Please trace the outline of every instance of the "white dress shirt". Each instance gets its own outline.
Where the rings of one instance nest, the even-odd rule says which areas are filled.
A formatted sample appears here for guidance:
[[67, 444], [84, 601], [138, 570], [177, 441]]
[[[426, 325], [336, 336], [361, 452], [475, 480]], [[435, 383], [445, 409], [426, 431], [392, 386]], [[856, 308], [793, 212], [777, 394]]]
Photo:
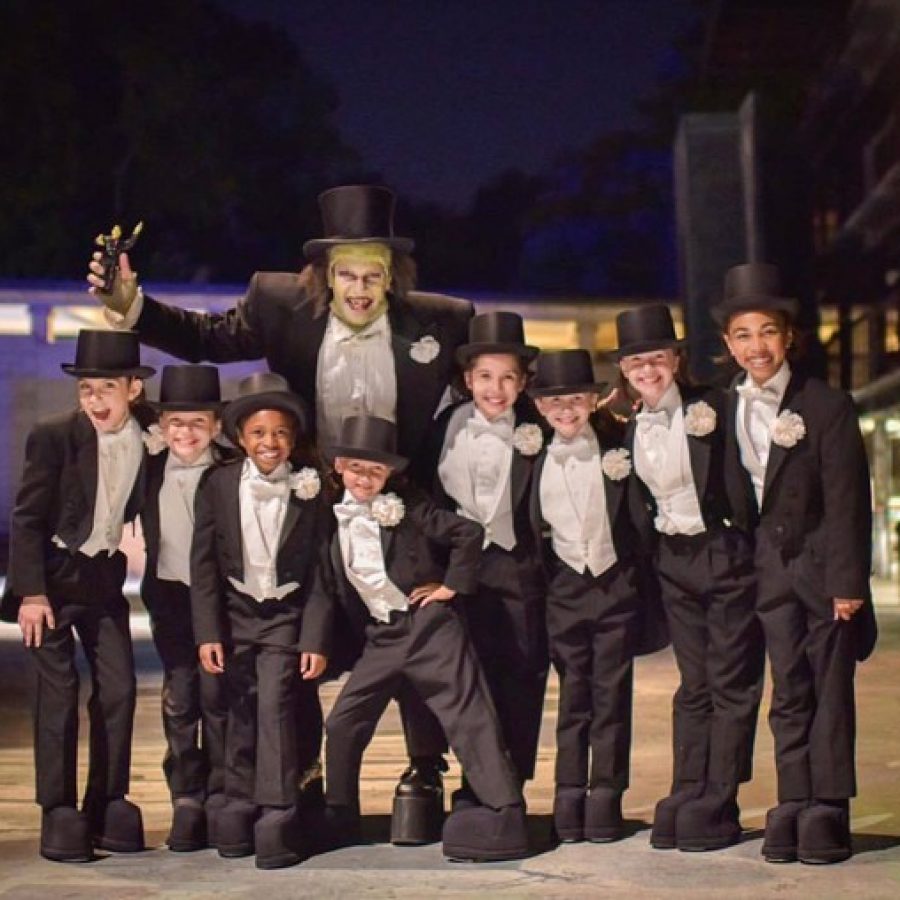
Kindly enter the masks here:
[[87, 540], [78, 550], [87, 556], [92, 557], [103, 551], [113, 553], [118, 549], [123, 533], [125, 509], [141, 465], [144, 450], [140, 426], [134, 418], [129, 416], [122, 428], [116, 433], [109, 434], [97, 432], [98, 453], [97, 486], [92, 530]]
[[277, 553], [290, 495], [290, 467], [286, 462], [268, 475], [262, 474], [250, 458], [244, 460], [239, 486], [239, 497], [244, 581], [229, 576], [230, 583], [238, 590], [259, 602], [269, 599], [281, 600], [300, 586], [295, 580], [282, 585], [277, 584]]
[[599, 576], [617, 562], [608, 512], [598, 439], [590, 425], [586, 425], [580, 434], [568, 441], [556, 434], [549, 445], [541, 476], [539, 490], [542, 517], [550, 526], [552, 547], [556, 556], [578, 573], [589, 570], [592, 575]]
[[762, 505], [765, 477], [771, 442], [771, 428], [781, 406], [791, 375], [790, 365], [785, 360], [778, 372], [762, 385], [756, 385], [748, 375], [741, 384], [737, 386], [738, 400], [736, 415], [736, 429], [742, 464], [750, 475], [759, 509]]
[[462, 405], [450, 416], [438, 468], [438, 474], [446, 494], [457, 503], [457, 514], [481, 524], [485, 531], [484, 548], [493, 543], [505, 550], [512, 550], [516, 545], [510, 476], [514, 451], [512, 441], [515, 423], [514, 412], [510, 409], [490, 422], [471, 402]]
[[194, 524], [194, 502], [197, 486], [203, 473], [213, 463], [211, 451], [208, 447], [194, 463], [188, 464], [181, 461], [173, 451], [169, 451], [158, 497], [159, 533], [159, 545], [156, 576], [161, 579], [180, 582], [190, 586], [190, 554]]
[[634, 451], [635, 471], [653, 495], [657, 508], [654, 525], [658, 532], [669, 535], [693, 535], [702, 533], [705, 529], [691, 467], [688, 439], [685, 429], [682, 399], [677, 383], [673, 382], [663, 395], [655, 409], [645, 409], [638, 413], [636, 420]]
[[371, 503], [357, 503], [349, 491], [345, 491], [342, 502], [335, 505], [334, 510], [338, 525], [339, 542], [345, 575], [364, 603], [372, 617], [381, 622], [388, 622], [391, 611], [406, 611], [409, 607], [409, 599], [388, 577], [382, 548], [380, 527], [371, 514]]
[[381, 316], [361, 330], [353, 330], [330, 312], [325, 334], [319, 350], [316, 379], [317, 425], [320, 446], [328, 446], [338, 443], [342, 421], [349, 416], [369, 414], [396, 422], [397, 390], [395, 364], [391, 340], [391, 332], [387, 313]]

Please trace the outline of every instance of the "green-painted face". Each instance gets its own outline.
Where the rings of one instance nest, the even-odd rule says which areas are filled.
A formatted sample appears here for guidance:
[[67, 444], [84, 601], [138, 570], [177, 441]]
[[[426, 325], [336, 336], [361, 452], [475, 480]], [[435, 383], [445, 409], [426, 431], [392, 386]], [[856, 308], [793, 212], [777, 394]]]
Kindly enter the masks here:
[[379, 252], [382, 245], [342, 245], [332, 252], [329, 262], [329, 285], [332, 289], [331, 311], [351, 328], [360, 329], [371, 323], [387, 310], [387, 292], [390, 286], [390, 250], [385, 247]]

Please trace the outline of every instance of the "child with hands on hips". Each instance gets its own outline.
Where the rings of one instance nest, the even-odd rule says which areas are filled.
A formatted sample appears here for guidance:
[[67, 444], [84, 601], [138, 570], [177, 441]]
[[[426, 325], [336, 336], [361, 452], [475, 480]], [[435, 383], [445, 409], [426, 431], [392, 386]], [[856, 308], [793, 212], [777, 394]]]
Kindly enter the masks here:
[[298, 775], [297, 679], [312, 680], [323, 674], [331, 639], [332, 611], [329, 595], [315, 587], [325, 517], [318, 472], [312, 467], [293, 468], [304, 433], [305, 407], [280, 375], [259, 373], [243, 379], [223, 414], [224, 433], [245, 452], [243, 461], [210, 469], [199, 484], [195, 504], [195, 530], [191, 553], [191, 595], [194, 630], [204, 671], [225, 677], [229, 708], [226, 743], [225, 805], [217, 816], [218, 851], [226, 857], [256, 854], [257, 868], [276, 868], [294, 864], [302, 858], [305, 845], [296, 811]]
[[328, 580], [362, 650], [326, 722], [326, 832], [333, 843], [357, 842], [360, 831], [359, 778], [362, 757], [388, 701], [404, 686], [415, 691], [439, 720], [466, 773], [473, 792], [472, 804], [456, 810], [443, 825], [443, 849], [447, 857], [470, 860], [492, 860], [522, 857], [528, 850], [521, 790], [504, 746], [502, 733], [483, 674], [455, 605], [456, 593], [471, 593], [477, 581], [483, 531], [478, 524], [435, 506], [421, 491], [392, 476], [406, 468], [407, 460], [396, 453], [396, 429], [392, 422], [371, 415], [346, 418], [338, 444], [328, 449], [343, 487], [342, 500], [333, 507], [338, 526], [330, 545]]

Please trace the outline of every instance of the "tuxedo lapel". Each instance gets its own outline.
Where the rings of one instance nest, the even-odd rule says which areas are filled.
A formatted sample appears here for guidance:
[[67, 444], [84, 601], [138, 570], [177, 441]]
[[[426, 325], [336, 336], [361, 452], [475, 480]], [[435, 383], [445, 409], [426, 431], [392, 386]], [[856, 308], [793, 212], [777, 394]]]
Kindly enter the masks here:
[[296, 526], [300, 518], [303, 507], [311, 501], [302, 501], [291, 491], [280, 533], [277, 548], [280, 553], [282, 548]]
[[163, 481], [168, 453], [167, 449], [161, 453], [148, 459], [146, 466], [146, 492], [141, 514], [142, 528], [145, 542], [148, 552], [154, 554], [158, 551], [160, 540], [159, 505], [159, 496]]
[[241, 463], [237, 462], [226, 468], [222, 478], [226, 481], [226, 489], [217, 493], [216, 502], [224, 507], [222, 518], [225, 524], [225, 542], [240, 571], [240, 578], [243, 579], [243, 552], [242, 531], [240, 509], [240, 479], [243, 467]]
[[395, 539], [395, 534], [399, 525], [391, 527], [380, 526], [379, 529], [385, 567], [386, 572], [389, 568], [389, 555]]
[[[771, 441], [766, 468], [763, 491], [763, 507], [765, 507], [770, 491], [785, 462], [792, 451]], [[788, 409], [797, 413], [801, 412], [803, 392], [803, 379], [796, 375], [792, 374], [779, 409], [779, 414]]]
[[79, 413], [77, 417], [76, 432], [76, 453], [82, 491], [84, 496], [86, 516], [86, 530], [81, 540], [86, 540], [91, 531], [95, 509], [98, 479], [98, 442], [97, 433], [85, 414]]
[[319, 353], [324, 339], [329, 316], [327, 305], [301, 301], [295, 308], [295, 337], [290, 341], [291, 351], [295, 358], [294, 367], [301, 384], [295, 385], [292, 380], [292, 387], [296, 390], [313, 406], [315, 405], [318, 362]]
[[[711, 437], [701, 437], [689, 435], [685, 425], [685, 435], [688, 447], [692, 474], [697, 495], [701, 502], [706, 493], [709, 474], [711, 449]], [[682, 388], [682, 412], [686, 422], [689, 406], [702, 400], [702, 395], [696, 395], [686, 389]]]

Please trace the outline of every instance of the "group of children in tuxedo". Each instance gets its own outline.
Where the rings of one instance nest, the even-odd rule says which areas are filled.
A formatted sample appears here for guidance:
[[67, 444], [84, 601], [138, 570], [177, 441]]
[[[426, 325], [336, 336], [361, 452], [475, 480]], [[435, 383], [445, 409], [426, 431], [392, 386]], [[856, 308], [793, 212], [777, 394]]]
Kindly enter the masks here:
[[[120, 541], [124, 524], [140, 511], [148, 550], [143, 594], [164, 668], [165, 771], [173, 800], [172, 851], [215, 846], [224, 857], [254, 854], [262, 869], [293, 865], [313, 849], [360, 840], [360, 762], [386, 705], [402, 688], [414, 690], [439, 721], [464, 773], [442, 832], [445, 856], [466, 860], [511, 859], [528, 854], [523, 785], [533, 776], [548, 665], [552, 661], [560, 682], [553, 819], [560, 841], [614, 841], [626, 835], [621, 796], [628, 786], [634, 656], [672, 643], [681, 681], [673, 698], [673, 787], [655, 808], [652, 846], [700, 851], [726, 847], [741, 839], [737, 790], [750, 777], [765, 646], [771, 663], [778, 803], [768, 814], [762, 853], [768, 861], [837, 862], [850, 856], [849, 800], [854, 794], [854, 663], [870, 653], [875, 633], [869, 589], [870, 502], [867, 464], [852, 404], [844, 394], [792, 371], [787, 359], [796, 303], [782, 296], [775, 267], [752, 263], [730, 269], [716, 314], [730, 353], [745, 372], [730, 391], [690, 385], [668, 307], [650, 304], [618, 315], [616, 360], [636, 413], [625, 423], [610, 413], [586, 350], [539, 352], [525, 343], [521, 317], [503, 312], [475, 316], [457, 358], [469, 396], [436, 419], [428, 464], [435, 477], [430, 493], [404, 479], [394, 423], [367, 414], [345, 418], [337, 443], [312, 453], [304, 405], [280, 376], [261, 372], [241, 381], [236, 399], [223, 406], [214, 366], [166, 366], [151, 436], [142, 443], [142, 379], [154, 373], [141, 365], [135, 333], [84, 330], [68, 373], [78, 379], [79, 411], [38, 424], [27, 441], [25, 473], [13, 515], [5, 616], [17, 616], [37, 672], [35, 754], [43, 856], [68, 861], [91, 859], [94, 848], [136, 851], [144, 847], [140, 810], [126, 799], [135, 687]], [[298, 808], [298, 786], [322, 736], [312, 687], [338, 655], [350, 673], [326, 722], [324, 808]], [[89, 772], [83, 809], [76, 802], [77, 682], [73, 630], [81, 640], [91, 671]], [[221, 429], [239, 454], [225, 461], [213, 440]]]

